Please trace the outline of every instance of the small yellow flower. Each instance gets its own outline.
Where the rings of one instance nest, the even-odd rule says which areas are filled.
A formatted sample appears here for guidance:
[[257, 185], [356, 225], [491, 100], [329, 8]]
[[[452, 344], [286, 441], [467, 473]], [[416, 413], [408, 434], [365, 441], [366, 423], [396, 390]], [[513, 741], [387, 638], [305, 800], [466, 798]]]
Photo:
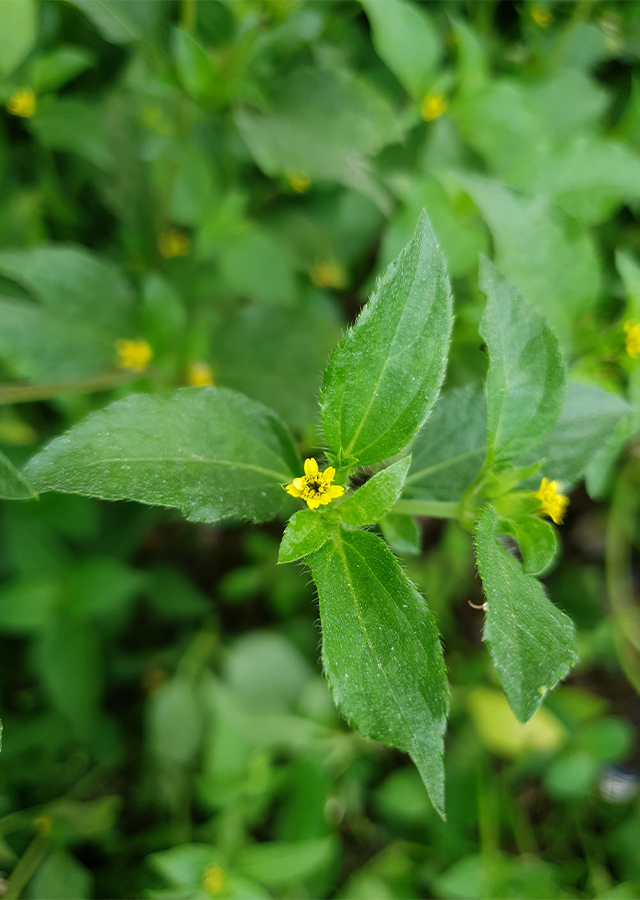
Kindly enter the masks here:
[[316, 263], [313, 267], [311, 273], [311, 278], [314, 284], [320, 287], [327, 288], [341, 289], [345, 287], [347, 282], [347, 277], [344, 268], [337, 263], [330, 261]]
[[129, 369], [136, 372], [141, 372], [146, 369], [153, 355], [152, 349], [146, 341], [142, 340], [136, 340], [120, 339], [115, 342], [115, 346], [117, 355], [117, 364], [119, 367]]
[[32, 822], [34, 828], [40, 835], [45, 836], [51, 832], [52, 828], [52, 821], [50, 817], [45, 815], [38, 815]]
[[212, 367], [205, 362], [200, 361], [192, 362], [189, 367], [187, 376], [189, 385], [196, 387], [207, 386], [214, 385]]
[[424, 97], [420, 107], [421, 115], [425, 121], [432, 121], [438, 118], [444, 114], [447, 108], [447, 102], [445, 97], [442, 93], [429, 91]]
[[540, 509], [541, 513], [550, 517], [556, 525], [560, 525], [563, 521], [566, 510], [569, 503], [569, 498], [560, 492], [558, 482], [543, 478], [538, 492], [533, 496], [540, 501], [541, 505]]
[[626, 349], [628, 354], [633, 358], [640, 356], [640, 324], [627, 321], [624, 325], [624, 330], [626, 333]]
[[167, 259], [188, 256], [190, 252], [190, 240], [187, 234], [177, 229], [171, 229], [159, 235], [158, 245], [161, 255]]
[[541, 28], [548, 28], [552, 21], [552, 12], [546, 7], [537, 4], [532, 6], [530, 12], [531, 18], [536, 25]]
[[304, 193], [309, 189], [311, 182], [309, 177], [301, 173], [293, 173], [288, 176], [288, 181], [291, 188], [297, 193]]
[[34, 115], [36, 108], [36, 96], [32, 89], [22, 88], [15, 93], [6, 105], [6, 109], [10, 114], [22, 117], [28, 118]]
[[225, 884], [225, 873], [223, 868], [218, 865], [212, 864], [205, 870], [202, 888], [208, 893], [212, 895], [218, 895], [223, 891]]
[[330, 484], [335, 476], [335, 471], [334, 467], [328, 467], [324, 472], [320, 473], [315, 459], [311, 458], [306, 460], [304, 464], [304, 476], [294, 479], [292, 483], [286, 486], [286, 490], [291, 496], [298, 497], [304, 500], [310, 509], [315, 509], [322, 505], [327, 505], [334, 499], [341, 496], [346, 489], [342, 486]]

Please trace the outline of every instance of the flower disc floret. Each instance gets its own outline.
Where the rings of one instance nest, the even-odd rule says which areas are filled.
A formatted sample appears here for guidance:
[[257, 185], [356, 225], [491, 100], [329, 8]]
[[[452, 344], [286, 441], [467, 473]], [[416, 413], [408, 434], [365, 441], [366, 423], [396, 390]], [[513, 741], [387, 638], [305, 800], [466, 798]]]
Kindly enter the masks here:
[[540, 512], [544, 515], [549, 516], [555, 524], [561, 524], [563, 520], [570, 499], [559, 491], [559, 483], [543, 477], [540, 488], [533, 496], [540, 501]]
[[322, 505], [327, 505], [334, 499], [341, 496], [345, 490], [343, 486], [331, 484], [335, 476], [335, 469], [330, 466], [320, 473], [317, 462], [313, 457], [304, 462], [304, 476], [294, 479], [292, 483], [286, 486], [286, 491], [292, 496], [300, 498], [305, 501], [310, 509], [315, 509]]

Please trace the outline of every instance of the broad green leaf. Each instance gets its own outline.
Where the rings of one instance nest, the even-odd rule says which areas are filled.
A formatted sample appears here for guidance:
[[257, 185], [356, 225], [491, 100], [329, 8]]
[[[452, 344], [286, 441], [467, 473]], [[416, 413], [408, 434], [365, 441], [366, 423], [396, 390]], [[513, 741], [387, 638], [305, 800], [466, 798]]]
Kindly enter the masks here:
[[30, 78], [35, 91], [47, 91], [57, 89], [87, 69], [95, 65], [96, 57], [94, 53], [82, 47], [69, 46], [62, 45], [49, 52], [38, 57], [30, 68]]
[[204, 712], [199, 701], [197, 686], [192, 679], [178, 675], [159, 686], [151, 695], [146, 710], [146, 719], [147, 739], [150, 751], [161, 765], [187, 766], [193, 763], [202, 739], [204, 721]]
[[289, 521], [284, 532], [279, 551], [278, 563], [285, 563], [294, 561], [303, 557], [320, 548], [331, 536], [331, 530], [324, 515], [318, 511], [309, 509], [296, 512]]
[[25, 479], [4, 454], [0, 451], [0, 497], [14, 500], [23, 499], [33, 499], [36, 495]]
[[633, 435], [632, 424], [633, 418], [626, 417], [621, 418], [604, 445], [595, 454], [585, 468], [585, 481], [588, 494], [593, 500], [601, 500], [607, 496], [612, 486], [616, 468], [616, 464], [626, 445]]
[[211, 350], [215, 379], [220, 384], [237, 390], [273, 408], [290, 427], [303, 430], [317, 419], [317, 398], [322, 372], [331, 351], [339, 341], [341, 321], [336, 307], [325, 294], [313, 290], [300, 303], [291, 309], [269, 307], [264, 304], [251, 304], [233, 312], [214, 333]]
[[280, 887], [310, 876], [319, 870], [324, 869], [335, 863], [338, 851], [336, 840], [333, 836], [327, 836], [292, 842], [276, 841], [257, 843], [245, 847], [239, 852], [236, 863], [237, 868], [246, 875], [271, 887]]
[[111, 171], [114, 167], [115, 163], [106, 128], [104, 110], [101, 105], [69, 97], [60, 98], [51, 96], [45, 98], [39, 103], [35, 114], [28, 122], [28, 126], [40, 144], [50, 149], [73, 153], [86, 160], [102, 171]]
[[113, 43], [122, 44], [134, 41], [154, 41], [158, 36], [160, 24], [166, 13], [166, 5], [155, 0], [135, 0], [135, 2], [122, 2], [122, 0], [68, 0], [74, 5], [84, 12], [105, 39]]
[[574, 139], [577, 134], [591, 134], [600, 130], [602, 117], [611, 101], [611, 95], [601, 81], [595, 79], [576, 68], [566, 67], [558, 70], [549, 78], [525, 82], [527, 92], [543, 117], [554, 138], [562, 142]]
[[112, 368], [115, 356], [114, 335], [95, 328], [89, 317], [85, 323], [67, 321], [38, 304], [0, 297], [0, 356], [12, 373], [20, 377], [42, 382], [67, 381], [98, 375]]
[[411, 446], [412, 462], [403, 490], [403, 495], [409, 498], [457, 501], [474, 479], [481, 467], [487, 451], [487, 407], [482, 385], [472, 383], [462, 388], [458, 388], [440, 396], [432, 414], [423, 427]]
[[376, 474], [352, 495], [346, 498], [339, 507], [339, 515], [345, 523], [356, 526], [362, 526], [374, 524], [390, 512], [400, 496], [405, 478], [411, 462], [412, 457], [408, 456], [394, 463], [382, 471]]
[[569, 347], [575, 322], [598, 300], [601, 286], [600, 266], [592, 238], [585, 229], [542, 197], [527, 198], [517, 195], [499, 183], [477, 176], [457, 175], [458, 180], [478, 206], [491, 230], [495, 243], [497, 267], [545, 316], [555, 329], [563, 345]]
[[286, 254], [280, 244], [268, 234], [257, 230], [249, 231], [230, 241], [223, 249], [220, 255], [220, 265], [225, 279], [232, 289], [246, 297], [279, 306], [292, 306], [295, 300], [296, 287], [291, 266]]
[[408, 752], [417, 766], [436, 809], [444, 816], [443, 736], [448, 706], [446, 675], [439, 638], [434, 619], [422, 597], [407, 579], [390, 551], [379, 537], [364, 531], [343, 531], [308, 559], [318, 591], [323, 635], [323, 664], [332, 693], [344, 716], [365, 735]]
[[54, 898], [63, 897], [67, 900], [84, 900], [94, 895], [94, 880], [91, 871], [79, 862], [65, 847], [54, 846], [39, 866], [30, 882], [29, 892], [34, 896], [41, 898]]
[[542, 575], [546, 573], [552, 564], [559, 550], [557, 533], [550, 523], [534, 515], [524, 515], [511, 519], [499, 521], [499, 531], [513, 536], [518, 543], [522, 557], [524, 574], [529, 575]]
[[37, 36], [38, 20], [38, 8], [35, 0], [4, 0], [0, 5], [0, 77], [7, 77], [21, 63], [33, 47]]
[[220, 76], [211, 58], [203, 47], [189, 34], [181, 28], [174, 28], [172, 33], [173, 53], [175, 58], [178, 75], [183, 87], [195, 98], [201, 100], [212, 99], [220, 90]]
[[415, 519], [407, 514], [390, 513], [379, 521], [379, 526], [385, 539], [396, 552], [402, 555], [419, 555], [421, 551], [422, 533]]
[[133, 297], [131, 287], [115, 264], [81, 247], [70, 245], [53, 244], [18, 250], [5, 250], [0, 253], [0, 271], [24, 286], [38, 298], [46, 309], [70, 322], [85, 324], [89, 322], [97, 329], [107, 329], [117, 337], [127, 333], [132, 323]]
[[630, 409], [623, 399], [594, 386], [572, 383], [566, 385], [565, 402], [556, 423], [541, 443], [519, 463], [524, 464], [543, 459], [541, 474], [552, 480], [560, 481], [565, 491], [575, 485], [591, 461], [607, 442], [623, 417], [629, 413]]
[[394, 456], [411, 440], [424, 422], [437, 397], [445, 372], [452, 322], [452, 300], [445, 264], [427, 216], [423, 213], [418, 223], [414, 238], [379, 280], [374, 293], [355, 324], [334, 351], [324, 376], [320, 399], [323, 426], [329, 449], [343, 459], [354, 458], [363, 466]]
[[65, 435], [54, 440], [30, 461], [24, 473], [38, 490], [54, 490], [115, 500], [128, 499], [150, 504], [179, 507], [190, 520], [211, 522], [231, 516], [263, 521], [276, 515], [286, 496], [282, 488], [300, 469], [286, 429], [269, 409], [241, 395], [222, 388], [187, 388], [169, 393], [152, 395], [131, 395], [87, 417]]
[[490, 364], [485, 386], [487, 401], [489, 449], [491, 461], [507, 461], [515, 459], [537, 446], [559, 416], [563, 403], [565, 387], [565, 368], [557, 339], [539, 312], [497, 270], [489, 261], [484, 257], [481, 261], [480, 285], [488, 300], [479, 330], [488, 347]]
[[417, 100], [421, 100], [430, 84], [442, 53], [439, 36], [431, 21], [426, 8], [403, 0], [386, 0], [382, 3], [372, 0], [360, 0], [372, 27], [372, 39], [376, 51], [409, 93]]
[[346, 72], [304, 67], [289, 73], [275, 84], [273, 99], [268, 114], [245, 108], [235, 113], [238, 128], [260, 168], [268, 175], [299, 173], [313, 180], [331, 180], [355, 189], [369, 197], [386, 212], [390, 206], [388, 194], [374, 176], [370, 158], [386, 145], [400, 139], [401, 131], [394, 112], [387, 100], [368, 83]]
[[577, 660], [575, 645], [575, 630], [572, 621], [546, 597], [543, 587], [534, 576], [524, 574], [521, 564], [497, 543], [495, 536], [498, 515], [488, 506], [476, 529], [476, 545], [477, 561], [487, 601], [483, 639], [487, 642], [511, 707], [519, 720], [525, 722], [532, 716], [548, 692], [566, 675]]

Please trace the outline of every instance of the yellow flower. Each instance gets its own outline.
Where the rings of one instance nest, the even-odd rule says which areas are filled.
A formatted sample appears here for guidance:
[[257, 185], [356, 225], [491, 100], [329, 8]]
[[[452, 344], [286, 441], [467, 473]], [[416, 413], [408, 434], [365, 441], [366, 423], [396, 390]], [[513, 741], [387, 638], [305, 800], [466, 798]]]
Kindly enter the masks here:
[[424, 120], [428, 121], [432, 121], [443, 115], [447, 108], [447, 102], [445, 97], [442, 93], [429, 91], [425, 96], [421, 104], [420, 112]]
[[189, 385], [196, 387], [207, 386], [214, 385], [212, 368], [205, 362], [197, 361], [192, 363], [189, 367], [187, 376]]
[[138, 340], [118, 339], [115, 344], [118, 359], [117, 364], [119, 367], [129, 369], [133, 371], [140, 372], [144, 371], [147, 367], [152, 357], [152, 349], [146, 341], [142, 340]]
[[190, 252], [190, 240], [188, 235], [177, 229], [171, 229], [159, 235], [158, 246], [161, 254], [164, 258], [169, 259], [177, 257], [188, 256]]
[[10, 114], [23, 117], [28, 118], [34, 115], [36, 108], [36, 96], [32, 89], [22, 88], [15, 93], [6, 105], [6, 109]]
[[558, 482], [543, 478], [538, 492], [533, 496], [540, 501], [541, 505], [540, 510], [542, 514], [547, 515], [558, 525], [562, 523], [569, 502], [569, 498], [560, 492]]
[[288, 176], [288, 181], [291, 188], [298, 193], [305, 193], [308, 189], [310, 187], [311, 181], [309, 177], [301, 173], [293, 173]]
[[551, 24], [552, 18], [552, 12], [547, 8], [537, 4], [533, 6], [532, 5], [530, 13], [533, 22], [541, 28], [547, 28]]
[[205, 870], [202, 888], [208, 893], [215, 896], [219, 894], [223, 891], [225, 884], [225, 873], [223, 868], [218, 865], [212, 864]]
[[633, 358], [640, 356], [640, 324], [634, 323], [627, 321], [624, 325], [624, 330], [626, 333], [626, 349], [628, 354]]
[[311, 458], [306, 460], [304, 464], [304, 476], [294, 479], [292, 483], [286, 486], [286, 490], [290, 495], [303, 499], [310, 509], [315, 509], [322, 505], [327, 505], [334, 499], [341, 496], [346, 489], [342, 486], [330, 484], [335, 476], [335, 471], [334, 467], [328, 467], [324, 472], [320, 473], [315, 459]]
[[346, 286], [347, 277], [344, 268], [337, 263], [329, 261], [316, 263], [313, 267], [311, 273], [312, 280], [317, 286], [329, 288], [340, 289]]

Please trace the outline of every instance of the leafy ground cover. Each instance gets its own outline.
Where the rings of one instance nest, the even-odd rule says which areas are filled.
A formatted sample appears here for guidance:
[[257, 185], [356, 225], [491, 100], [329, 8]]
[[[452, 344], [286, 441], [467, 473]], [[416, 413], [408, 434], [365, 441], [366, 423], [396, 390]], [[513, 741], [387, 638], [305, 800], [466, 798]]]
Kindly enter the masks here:
[[[640, 626], [637, 595], [640, 276], [637, 216], [640, 198], [640, 4], [629, 2], [538, 3], [269, 0], [48, 0], [4, 0], [0, 7], [0, 392], [1, 494], [1, 507], [0, 678], [4, 739], [0, 763], [0, 861], [3, 897], [60, 897], [633, 898], [640, 892], [639, 752]], [[340, 345], [320, 386], [330, 355], [389, 265], [411, 240], [424, 208], [452, 280], [455, 320], [444, 390], [406, 459], [385, 468], [389, 496], [404, 497], [391, 515], [368, 482], [338, 508], [350, 529], [375, 523], [428, 603], [440, 631], [451, 692], [445, 757], [447, 822], [442, 821], [409, 757], [358, 735], [340, 718], [321, 672], [316, 591], [303, 564], [276, 565], [286, 516], [300, 508], [265, 471], [285, 484], [315, 448], [329, 447], [338, 470], [354, 456], [366, 467], [404, 450], [427, 411], [417, 405], [400, 421], [393, 410], [394, 370], [377, 421], [391, 417], [384, 438], [357, 417], [368, 375]], [[166, 494], [167, 467], [109, 470], [102, 486], [77, 480], [98, 438], [107, 449], [127, 440], [118, 411], [126, 410], [141, 455], [225, 441], [225, 453], [251, 457], [253, 442], [265, 447], [263, 470], [227, 472], [215, 500], [181, 482]], [[575, 622], [577, 654], [547, 646], [547, 668], [510, 679], [511, 652], [543, 601], [538, 634]], [[424, 385], [440, 385], [448, 320], [433, 313], [428, 327], [403, 348], [433, 360]], [[376, 533], [346, 530], [342, 557], [376, 559], [391, 585], [403, 576]], [[531, 512], [541, 476], [574, 490], [559, 532]], [[325, 541], [310, 559], [323, 616], [351, 586], [347, 567], [340, 591], [325, 578], [336, 557]], [[70, 428], [77, 442], [72, 467], [50, 464]], [[324, 636], [335, 660], [345, 636], [339, 620]], [[492, 500], [472, 536], [469, 527], [478, 496]], [[389, 332], [406, 281], [385, 300]], [[498, 487], [484, 468], [488, 428], [491, 462], [501, 466]], [[124, 502], [119, 496], [179, 506], [185, 513]], [[369, 312], [359, 326], [376, 348], [379, 334]], [[499, 504], [520, 481], [528, 499]], [[194, 408], [175, 425], [176, 396]], [[46, 493], [69, 477], [71, 494]], [[562, 520], [557, 493], [546, 511]]]

